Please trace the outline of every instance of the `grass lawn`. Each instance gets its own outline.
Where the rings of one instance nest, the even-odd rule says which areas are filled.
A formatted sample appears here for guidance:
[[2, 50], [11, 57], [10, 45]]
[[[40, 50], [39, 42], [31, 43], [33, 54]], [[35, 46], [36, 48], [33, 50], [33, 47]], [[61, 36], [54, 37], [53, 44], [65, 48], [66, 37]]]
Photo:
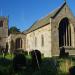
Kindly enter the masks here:
[[43, 57], [42, 62], [40, 66], [40, 69], [39, 70], [36, 68], [33, 67], [35, 66], [31, 64], [31, 56], [26, 56], [27, 61], [26, 62], [26, 68], [17, 72], [14, 72], [12, 64], [12, 61], [14, 57], [14, 55], [7, 54], [4, 59], [2, 54], [1, 56], [0, 54], [0, 75], [67, 75], [68, 72], [70, 67], [75, 65], [75, 59], [73, 58], [66, 59], [54, 58], [44, 58]]

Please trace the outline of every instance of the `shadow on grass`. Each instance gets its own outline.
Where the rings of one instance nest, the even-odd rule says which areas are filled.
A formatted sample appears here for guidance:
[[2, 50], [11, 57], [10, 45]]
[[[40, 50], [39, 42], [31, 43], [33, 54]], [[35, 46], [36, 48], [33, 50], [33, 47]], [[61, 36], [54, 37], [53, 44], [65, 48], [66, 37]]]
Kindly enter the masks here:
[[59, 63], [65, 60], [66, 59], [60, 59], [59, 57], [45, 58], [42, 59], [42, 63], [40, 65], [40, 69], [39, 70], [35, 69], [34, 69], [33, 65], [34, 66], [32, 63], [32, 59], [30, 58], [26, 58], [26, 68], [20, 71], [19, 70], [16, 74], [13, 70], [13, 66], [11, 65], [13, 65], [12, 60], [11, 60], [4, 58], [0, 57], [0, 75], [64, 75], [68, 75], [66, 73], [62, 73], [62, 71], [60, 74], [58, 73], [59, 71], [58, 72], [59, 64]]
[[12, 61], [5, 58], [0, 58], [0, 75], [11, 75], [13, 70], [12, 69]]

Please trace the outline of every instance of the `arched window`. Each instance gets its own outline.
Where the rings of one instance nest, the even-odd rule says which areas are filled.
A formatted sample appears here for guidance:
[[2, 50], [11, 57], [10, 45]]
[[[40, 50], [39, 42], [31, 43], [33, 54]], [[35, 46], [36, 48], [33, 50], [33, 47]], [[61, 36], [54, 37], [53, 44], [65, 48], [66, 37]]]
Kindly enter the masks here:
[[41, 35], [41, 46], [44, 46], [44, 37], [45, 36]]
[[14, 42], [15, 41], [11, 40], [10, 45], [10, 49], [13, 50], [14, 50]]
[[35, 48], [37, 45], [37, 38], [35, 36]]
[[3, 27], [3, 21], [1, 19], [0, 23], [0, 27]]
[[28, 39], [26, 39], [26, 46], [28, 49]]
[[16, 49], [21, 48], [22, 48], [22, 39], [21, 38], [17, 38], [16, 40], [15, 47]]
[[64, 20], [63, 18], [59, 24], [59, 47], [66, 46], [71, 46], [71, 29], [68, 18], [64, 18]]

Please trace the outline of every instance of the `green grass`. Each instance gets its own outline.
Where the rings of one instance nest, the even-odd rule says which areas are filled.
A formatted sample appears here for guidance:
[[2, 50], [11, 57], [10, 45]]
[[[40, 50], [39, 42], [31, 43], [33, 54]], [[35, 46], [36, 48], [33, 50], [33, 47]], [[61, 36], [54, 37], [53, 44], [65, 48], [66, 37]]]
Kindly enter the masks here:
[[5, 58], [11, 60], [15, 57], [14, 56], [13, 54], [6, 54]]
[[27, 62], [26, 66], [27, 65], [26, 67], [27, 68], [21, 71], [18, 71], [16, 74], [13, 70], [12, 64], [12, 60], [14, 57], [14, 55], [8, 54], [4, 57], [6, 58], [3, 58], [3, 55], [0, 55], [0, 75], [67, 75], [68, 71], [70, 67], [75, 65], [75, 58], [68, 58], [64, 59], [60, 58], [62, 59], [58, 58], [45, 58], [41, 59], [43, 60], [40, 66], [40, 70], [39, 71], [36, 67], [35, 70], [33, 66], [35, 66], [31, 64], [31, 56], [29, 55], [30, 56], [26, 56]]

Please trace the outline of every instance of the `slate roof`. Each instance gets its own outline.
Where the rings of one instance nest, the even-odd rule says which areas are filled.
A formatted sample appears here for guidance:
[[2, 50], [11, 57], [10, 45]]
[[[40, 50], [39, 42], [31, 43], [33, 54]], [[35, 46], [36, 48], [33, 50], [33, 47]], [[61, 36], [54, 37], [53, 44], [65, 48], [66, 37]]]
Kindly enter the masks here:
[[35, 22], [28, 30], [24, 31], [25, 34], [29, 33], [33, 31], [46, 25], [50, 23], [50, 18], [54, 18], [60, 11], [66, 4], [66, 2], [64, 2], [61, 7], [58, 8], [51, 13], [47, 15], [47, 16], [42, 19]]

